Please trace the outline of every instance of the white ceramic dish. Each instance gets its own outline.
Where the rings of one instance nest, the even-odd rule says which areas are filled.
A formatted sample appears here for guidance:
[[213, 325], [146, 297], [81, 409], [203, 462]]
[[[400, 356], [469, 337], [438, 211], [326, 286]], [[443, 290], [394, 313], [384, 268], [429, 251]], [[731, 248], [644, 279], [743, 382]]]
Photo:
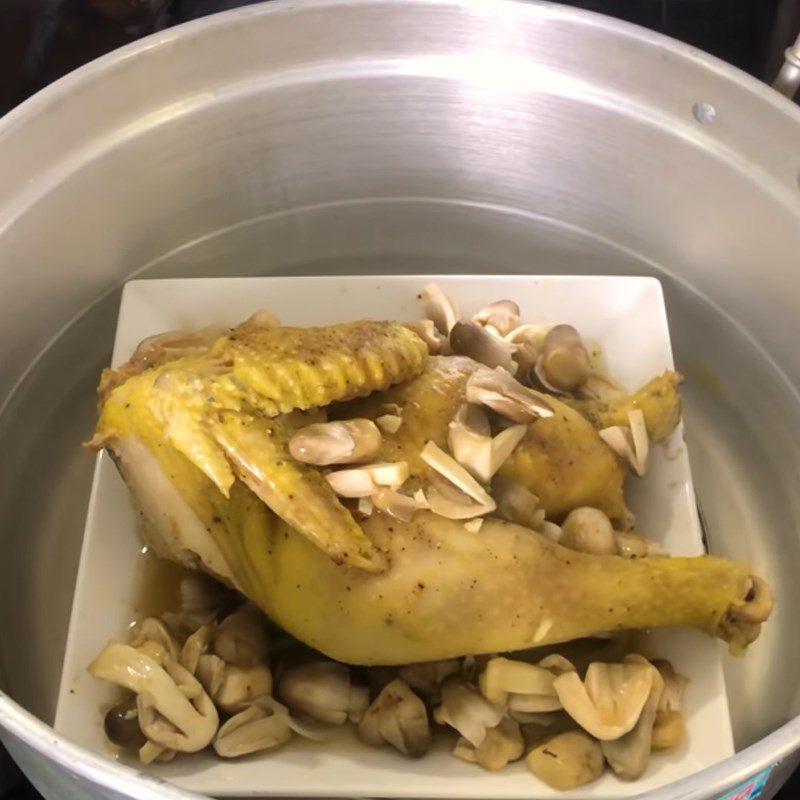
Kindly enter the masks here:
[[[574, 323], [586, 338], [601, 345], [613, 376], [631, 390], [673, 364], [661, 285], [652, 278], [513, 276], [400, 276], [396, 277], [329, 277], [132, 281], [123, 292], [113, 358], [115, 364], [125, 360], [142, 338], [168, 329], [240, 322], [258, 308], [270, 308], [287, 324], [324, 324], [365, 317], [411, 319], [421, 316], [415, 295], [431, 279], [459, 300], [466, 315], [493, 299], [512, 298], [520, 304], [524, 320]], [[488, 773], [451, 757], [444, 741], [424, 759], [412, 762], [391, 751], [368, 749], [347, 732], [326, 745], [297, 740], [276, 753], [227, 762], [203, 753], [148, 769], [187, 789], [214, 795], [347, 796], [466, 798], [626, 798], [696, 772], [734, 753], [722, 668], [724, 646], [694, 631], [668, 631], [647, 637], [647, 654], [668, 658], [692, 680], [685, 696], [690, 741], [682, 751], [654, 757], [644, 778], [634, 783], [623, 783], [610, 774], [577, 792], [557, 793], [535, 780], [520, 762], [499, 773]], [[102, 454], [97, 461], [75, 594], [55, 724], [56, 730], [89, 749], [115, 757], [102, 732], [103, 713], [116, 696], [116, 688], [92, 679], [84, 668], [109, 639], [122, 638], [134, 617], [133, 592], [141, 551], [128, 494], [110, 459]], [[627, 495], [641, 527], [675, 554], [696, 555], [704, 551], [688, 460], [680, 427], [664, 446], [655, 448], [646, 480], [631, 480]]]

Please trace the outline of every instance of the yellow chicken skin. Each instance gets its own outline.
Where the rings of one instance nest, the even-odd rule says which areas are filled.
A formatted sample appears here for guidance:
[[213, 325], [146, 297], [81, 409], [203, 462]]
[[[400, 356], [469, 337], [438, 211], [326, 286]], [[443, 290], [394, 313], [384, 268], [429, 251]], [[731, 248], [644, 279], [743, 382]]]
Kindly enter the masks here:
[[651, 380], [637, 391], [632, 394], [614, 401], [581, 400], [565, 399], [565, 403], [577, 410], [593, 423], [598, 430], [616, 425], [625, 426], [629, 425], [628, 412], [639, 408], [643, 414], [648, 435], [653, 441], [660, 442], [667, 438], [679, 422], [682, 411], [682, 403], [678, 388], [683, 379], [678, 372], [666, 372]]
[[[397, 323], [360, 322], [322, 328], [269, 328], [245, 323], [215, 342], [206, 353], [165, 361], [131, 376], [107, 392], [92, 445], [117, 453], [130, 439], [144, 444], [156, 460], [174, 462], [173, 449], [202, 471], [221, 494], [227, 496], [237, 477], [242, 480], [266, 503], [335, 560], [378, 570], [384, 565], [374, 547], [319, 472], [291, 459], [287, 447], [289, 431], [279, 414], [297, 409], [306, 409], [384, 389], [421, 371], [427, 358], [427, 348], [415, 334]], [[106, 376], [102, 386], [114, 385], [114, 379]]]
[[[218, 340], [205, 352], [149, 365], [107, 392], [93, 446], [109, 448], [140, 509], [147, 538], [158, 554], [210, 572], [245, 594], [293, 636], [335, 659], [355, 664], [403, 664], [474, 654], [511, 651], [626, 629], [689, 626], [722, 638], [738, 653], [753, 640], [773, 607], [768, 588], [741, 563], [708, 557], [628, 559], [579, 553], [562, 547], [530, 530], [489, 516], [475, 534], [463, 524], [423, 510], [405, 523], [376, 512], [360, 525], [329, 488], [321, 471], [290, 459], [285, 440], [303, 419], [282, 412], [376, 392], [366, 399], [339, 403], [336, 414], [381, 416], [387, 403], [401, 406], [402, 424], [396, 433], [384, 435], [382, 460], [407, 460], [417, 482], [428, 478], [419, 454], [426, 441], [446, 442], [447, 426], [464, 398], [465, 382], [479, 364], [463, 357], [427, 359], [421, 341], [392, 323], [356, 323], [331, 329], [312, 329], [304, 346], [300, 329], [273, 328]], [[624, 470], [584, 415], [547, 395], [554, 414], [533, 424], [500, 472], [534, 491], [554, 517], [578, 505], [594, 505], [614, 516], [625, 514], [622, 492]], [[288, 345], [270, 341], [285, 334]], [[299, 367], [300, 352], [310, 363]]]
[[[501, 468], [499, 474], [520, 483], [539, 497], [541, 506], [551, 519], [559, 519], [574, 508], [584, 505], [594, 506], [621, 523], [629, 517], [623, 498], [623, 487], [626, 471], [584, 416], [554, 397], [547, 394], [546, 401], [554, 409], [554, 414], [529, 425], [528, 433]], [[385, 434], [380, 459], [386, 461], [407, 460], [412, 475], [423, 478], [428, 470], [419, 455], [426, 442], [432, 441], [445, 449], [447, 441], [448, 425], [463, 402], [467, 378], [482, 365], [465, 356], [432, 357], [424, 374], [386, 392], [346, 404], [334, 412], [343, 417], [363, 416], [372, 419], [386, 413], [386, 404], [395, 404], [401, 408], [402, 423], [397, 433]]]
[[738, 653], [759, 633], [752, 609], [772, 606], [767, 589], [754, 581], [746, 564], [708, 557], [623, 559], [617, 556], [595, 556], [568, 550], [527, 529], [497, 519], [487, 518], [477, 536], [465, 530], [463, 524], [423, 512], [406, 524], [378, 514], [363, 522], [368, 535], [386, 553], [389, 569], [379, 575], [337, 566], [270, 514], [263, 513], [263, 523], [239, 534], [257, 579], [257, 593], [253, 597], [272, 619], [300, 640], [335, 659], [354, 664], [400, 664], [474, 654], [510, 651], [562, 642], [615, 630], [681, 626], [697, 628], [727, 640]]

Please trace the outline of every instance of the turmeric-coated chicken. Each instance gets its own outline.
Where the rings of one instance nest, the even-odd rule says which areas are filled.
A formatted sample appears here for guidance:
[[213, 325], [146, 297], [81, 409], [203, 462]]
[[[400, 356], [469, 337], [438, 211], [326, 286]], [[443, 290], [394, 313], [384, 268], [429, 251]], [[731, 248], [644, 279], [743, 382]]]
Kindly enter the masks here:
[[[412, 485], [424, 488], [432, 477], [419, 454], [429, 441], [445, 447], [448, 425], [464, 399], [465, 385], [479, 365], [467, 358], [427, 358], [426, 347], [417, 336], [398, 324], [364, 322], [318, 329], [242, 326], [198, 353], [169, 360], [155, 358], [139, 370], [128, 365], [105, 379], [106, 392], [94, 445], [110, 451], [146, 519], [142, 530], [157, 554], [205, 569], [244, 593], [293, 636], [336, 659], [357, 664], [396, 664], [527, 648], [618, 630], [687, 625], [720, 637], [740, 651], [753, 639], [772, 608], [768, 588], [741, 563], [708, 557], [627, 559], [573, 552], [533, 531], [489, 515], [475, 534], [461, 522], [423, 510], [406, 522], [378, 512], [359, 522], [332, 491], [321, 469], [291, 459], [286, 443], [293, 430], [334, 401], [331, 416], [376, 418], [399, 408], [400, 426], [383, 434], [379, 460], [408, 462]], [[548, 394], [541, 399], [552, 413], [530, 423], [499, 473], [538, 495], [549, 518], [559, 518], [577, 506], [592, 505], [618, 520], [626, 516], [622, 490], [625, 471], [594, 425], [624, 412], [611, 407], [571, 406]], [[676, 423], [676, 382], [668, 378], [643, 408], [648, 428], [660, 431]]]

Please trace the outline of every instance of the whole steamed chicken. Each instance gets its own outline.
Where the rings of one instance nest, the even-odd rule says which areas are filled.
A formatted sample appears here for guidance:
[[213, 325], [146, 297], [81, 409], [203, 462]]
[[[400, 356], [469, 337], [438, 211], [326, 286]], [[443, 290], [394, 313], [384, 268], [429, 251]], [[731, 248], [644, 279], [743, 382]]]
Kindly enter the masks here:
[[[313, 329], [282, 327], [258, 316], [231, 330], [168, 334], [144, 342], [127, 364], [105, 373], [100, 386], [100, 417], [92, 445], [111, 453], [141, 512], [143, 536], [160, 556], [206, 571], [244, 594], [291, 635], [330, 657], [354, 665], [400, 664], [517, 650], [620, 630], [675, 626], [694, 627], [720, 637], [740, 652], [756, 637], [773, 604], [767, 586], [743, 564], [721, 558], [659, 558], [631, 528], [622, 488], [629, 468], [640, 470], [648, 441], [666, 438], [680, 418], [679, 376], [667, 372], [634, 394], [571, 392], [575, 372], [588, 370], [569, 326], [527, 331], [508, 338], [501, 307], [493, 318], [414, 325], [369, 320]], [[611, 545], [564, 547], [575, 520], [594, 515]], [[562, 545], [547, 537], [564, 522]], [[625, 559], [626, 549], [644, 557]]]

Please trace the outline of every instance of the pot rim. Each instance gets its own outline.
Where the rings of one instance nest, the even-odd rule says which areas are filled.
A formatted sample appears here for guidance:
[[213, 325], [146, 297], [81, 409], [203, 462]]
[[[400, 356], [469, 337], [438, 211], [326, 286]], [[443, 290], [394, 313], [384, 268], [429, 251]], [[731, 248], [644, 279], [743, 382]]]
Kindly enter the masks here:
[[[597, 13], [540, 0], [275, 0], [267, 3], [230, 10], [192, 21], [140, 39], [90, 62], [54, 82], [0, 118], [0, 142], [30, 117], [46, 113], [77, 87], [104, 80], [118, 66], [151, 50], [167, 47], [178, 38], [187, 39], [219, 29], [264, 17], [293, 13], [310, 7], [317, 9], [358, 6], [376, 6], [388, 2], [410, 6], [434, 6], [469, 9], [482, 8], [493, 13], [532, 19], [558, 19], [573, 25], [590, 25], [610, 35], [632, 38], [709, 70], [723, 80], [771, 105], [775, 111], [794, 118], [800, 126], [800, 108], [758, 80], [718, 58], [659, 33]], [[155, 796], [170, 800], [197, 800], [203, 796], [182, 789], [136, 768], [109, 760], [69, 741], [0, 690], [0, 730], [4, 739], [7, 732], [39, 754], [73, 774], [90, 782], [136, 799], [147, 800]], [[642, 800], [699, 800], [733, 787], [782, 760], [800, 748], [800, 714], [765, 737], [729, 758], [698, 773], [638, 796]]]

